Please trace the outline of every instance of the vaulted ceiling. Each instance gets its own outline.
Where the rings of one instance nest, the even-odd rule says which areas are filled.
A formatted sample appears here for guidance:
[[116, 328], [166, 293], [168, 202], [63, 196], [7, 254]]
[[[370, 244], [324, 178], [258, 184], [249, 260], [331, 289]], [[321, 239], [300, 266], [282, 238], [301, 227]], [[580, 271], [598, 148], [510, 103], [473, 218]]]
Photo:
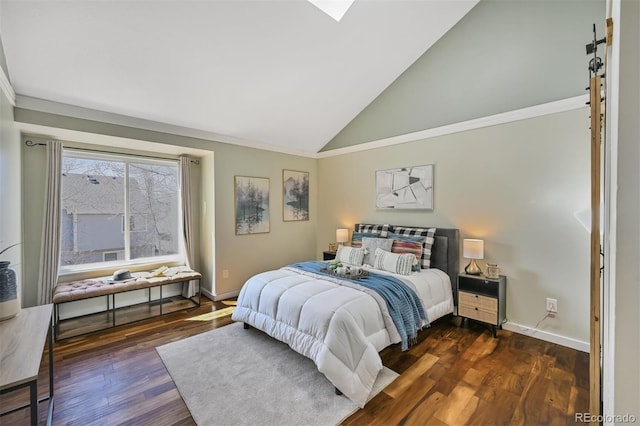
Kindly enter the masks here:
[[339, 23], [306, 0], [114, 1], [1, 1], [0, 5], [0, 35], [4, 48], [10, 81], [20, 100], [34, 98], [203, 131], [215, 135], [217, 140], [297, 153], [316, 153], [474, 6], [479, 0], [417, 0], [374, 1], [356, 0]]

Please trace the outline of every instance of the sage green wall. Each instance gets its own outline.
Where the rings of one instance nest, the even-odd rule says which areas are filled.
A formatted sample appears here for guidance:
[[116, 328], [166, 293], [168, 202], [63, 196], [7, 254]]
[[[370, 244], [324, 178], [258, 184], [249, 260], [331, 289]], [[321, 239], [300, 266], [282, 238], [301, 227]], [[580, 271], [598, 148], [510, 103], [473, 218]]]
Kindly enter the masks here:
[[[316, 232], [318, 220], [317, 205], [317, 164], [315, 159], [249, 148], [243, 148], [227, 144], [219, 144], [214, 148], [215, 156], [215, 232], [216, 294], [225, 294], [239, 290], [246, 279], [255, 274], [270, 269], [278, 268], [289, 263], [312, 259], [315, 254]], [[270, 233], [236, 236], [234, 226], [234, 175], [261, 177], [270, 178], [270, 204], [271, 228]], [[283, 222], [282, 206], [283, 196], [283, 188], [282, 177], [283, 169], [306, 171], [310, 171], [310, 221]], [[222, 270], [229, 270], [229, 278], [222, 277]]]
[[640, 218], [640, 126], [638, 118], [640, 114], [640, 83], [638, 77], [640, 73], [640, 2], [633, 0], [621, 0], [620, 19], [613, 25], [619, 25], [620, 35], [620, 54], [619, 77], [620, 91], [618, 103], [615, 107], [619, 114], [618, 119], [617, 187], [608, 189], [617, 194], [617, 203], [614, 207], [615, 219], [617, 223], [616, 244], [615, 281], [615, 290], [612, 295], [615, 302], [615, 311], [612, 316], [616, 324], [613, 330], [614, 360], [614, 404], [613, 411], [606, 414], [633, 415], [640, 420], [640, 364], [637, 359], [640, 352], [640, 268], [638, 260], [640, 256], [640, 233], [639, 226]]
[[587, 58], [584, 46], [593, 38], [592, 25], [597, 22], [599, 38], [604, 35], [605, 0], [558, 1], [540, 0], [481, 0], [473, 9], [372, 102], [325, 146], [322, 151], [329, 150], [446, 125], [585, 94], [584, 88], [588, 85]]
[[[584, 342], [589, 341], [589, 235], [573, 214], [589, 207], [589, 124], [587, 108], [577, 110], [398, 145], [319, 159], [318, 168], [319, 183], [318, 200], [318, 252], [326, 248], [328, 243], [335, 240], [335, 229], [341, 227], [352, 228], [355, 223], [367, 222], [460, 228], [462, 238], [480, 238], [485, 240], [485, 259], [480, 263], [496, 262], [507, 277], [507, 318], [514, 323], [533, 328], [545, 314], [545, 299], [550, 296], [558, 300], [559, 314], [542, 322], [536, 328]], [[375, 170], [434, 163], [434, 211], [418, 211], [378, 210], [375, 206]], [[462, 258], [460, 268], [466, 264]]]
[[[11, 245], [22, 242], [21, 228], [22, 224], [21, 207], [20, 155], [19, 134], [13, 123], [13, 107], [2, 91], [0, 91], [0, 214], [0, 251]], [[11, 266], [16, 272], [20, 295], [22, 287], [22, 246], [18, 246], [8, 250], [0, 256], [0, 260], [6, 260], [11, 262]]]
[[[228, 144], [81, 119], [23, 109], [15, 107], [15, 121], [20, 122], [85, 132], [87, 140], [74, 142], [91, 142], [91, 135], [104, 135], [131, 139], [130, 148], [136, 149], [136, 141], [151, 142], [200, 150], [206, 152], [201, 161], [202, 186], [200, 196], [201, 204], [197, 210], [200, 215], [200, 267], [206, 275], [203, 281], [203, 288], [218, 296], [234, 295], [251, 275], [289, 263], [315, 257], [316, 213], [316, 159], [271, 152]], [[236, 236], [234, 225], [234, 175], [265, 177], [270, 179], [270, 203], [271, 231], [266, 234]], [[282, 173], [283, 169], [310, 171], [310, 220], [302, 222], [282, 222]], [[23, 175], [26, 183], [29, 179], [39, 179], [38, 167], [42, 168], [43, 157], [34, 163], [25, 158]], [[38, 254], [34, 248], [26, 257], [25, 269], [37, 269]], [[43, 197], [42, 191], [24, 191], [25, 203], [37, 203], [37, 199]], [[37, 223], [29, 216], [30, 212], [25, 211], [25, 229]], [[223, 269], [229, 270], [229, 278], [222, 278]], [[30, 304], [35, 304], [31, 290], [29, 296]]]

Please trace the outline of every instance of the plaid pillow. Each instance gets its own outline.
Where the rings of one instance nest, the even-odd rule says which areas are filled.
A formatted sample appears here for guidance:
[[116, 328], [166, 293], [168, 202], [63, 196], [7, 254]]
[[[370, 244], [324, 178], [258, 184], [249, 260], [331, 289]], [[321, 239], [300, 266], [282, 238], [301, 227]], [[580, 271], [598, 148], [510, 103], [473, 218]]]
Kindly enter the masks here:
[[386, 238], [388, 232], [391, 231], [391, 226], [388, 224], [358, 224], [356, 231], [362, 233], [368, 233], [379, 234], [379, 237]]
[[404, 227], [398, 226], [393, 229], [394, 233], [403, 236], [421, 236], [426, 238], [423, 244], [422, 256], [419, 260], [422, 269], [426, 269], [430, 268], [430, 263], [431, 249], [433, 245], [436, 228], [422, 228]]

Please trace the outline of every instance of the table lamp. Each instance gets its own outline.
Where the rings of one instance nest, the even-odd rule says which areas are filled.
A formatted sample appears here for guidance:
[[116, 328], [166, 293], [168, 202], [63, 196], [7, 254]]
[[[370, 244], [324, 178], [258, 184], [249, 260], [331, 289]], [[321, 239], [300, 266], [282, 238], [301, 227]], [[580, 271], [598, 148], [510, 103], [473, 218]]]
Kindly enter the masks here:
[[466, 258], [471, 259], [469, 263], [465, 268], [465, 273], [472, 275], [480, 275], [482, 271], [476, 262], [476, 259], [483, 259], [484, 255], [484, 241], [477, 239], [463, 239], [463, 257]]
[[336, 229], [336, 240], [339, 246], [340, 245], [345, 245], [343, 244], [349, 241], [349, 230], [347, 229]]

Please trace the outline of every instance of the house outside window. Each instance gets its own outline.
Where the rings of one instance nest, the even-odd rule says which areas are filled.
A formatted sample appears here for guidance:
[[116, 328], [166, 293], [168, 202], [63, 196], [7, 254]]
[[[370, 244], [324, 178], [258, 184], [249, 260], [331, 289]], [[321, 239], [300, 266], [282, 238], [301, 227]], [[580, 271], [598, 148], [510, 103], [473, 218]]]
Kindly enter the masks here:
[[180, 225], [180, 194], [178, 161], [152, 159], [141, 157], [105, 154], [65, 149], [63, 156], [63, 168], [61, 198], [61, 273], [66, 273], [124, 265], [163, 262], [183, 261]]
[[118, 260], [118, 252], [103, 252], [103, 261], [107, 262], [112, 261], [114, 261]]

